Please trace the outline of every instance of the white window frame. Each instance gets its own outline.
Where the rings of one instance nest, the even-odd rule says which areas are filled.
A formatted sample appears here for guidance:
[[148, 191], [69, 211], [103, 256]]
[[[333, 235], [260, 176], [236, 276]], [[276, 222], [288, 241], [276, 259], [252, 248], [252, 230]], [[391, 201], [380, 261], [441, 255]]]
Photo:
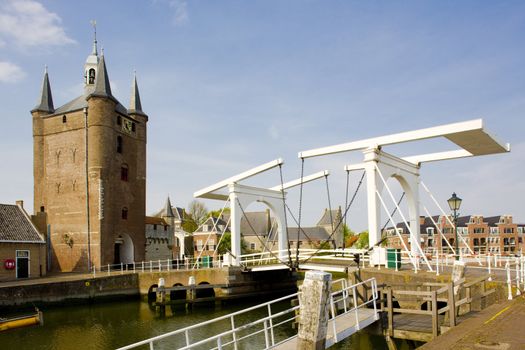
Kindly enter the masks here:
[[[25, 249], [15, 250], [15, 272], [17, 280], [18, 278], [18, 253], [21, 252], [27, 252], [28, 266], [28, 277], [26, 278], [30, 278], [31, 276], [31, 269], [30, 262], [31, 264], [30, 254], [30, 250]], [[26, 257], [22, 257], [20, 258], [24, 258]]]

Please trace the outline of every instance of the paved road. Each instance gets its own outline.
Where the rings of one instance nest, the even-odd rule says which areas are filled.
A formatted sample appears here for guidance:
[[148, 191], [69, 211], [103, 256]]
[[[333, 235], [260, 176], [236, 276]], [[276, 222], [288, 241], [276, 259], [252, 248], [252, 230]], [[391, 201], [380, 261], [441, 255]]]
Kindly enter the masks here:
[[525, 323], [525, 300], [522, 296], [511, 301], [493, 305], [461, 323], [449, 331], [438, 337], [433, 341], [426, 344], [418, 349], [427, 350], [440, 350], [444, 349], [465, 350], [504, 350], [525, 349], [525, 333], [522, 328]]

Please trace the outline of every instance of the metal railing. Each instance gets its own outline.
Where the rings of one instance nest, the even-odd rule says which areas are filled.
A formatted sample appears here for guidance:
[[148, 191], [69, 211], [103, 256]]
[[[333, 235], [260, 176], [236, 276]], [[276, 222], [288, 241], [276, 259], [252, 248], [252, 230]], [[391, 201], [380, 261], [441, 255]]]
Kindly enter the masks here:
[[[209, 349], [232, 349], [255, 348], [259, 345], [242, 343], [260, 335], [259, 344], [264, 349], [270, 349], [286, 342], [296, 337], [297, 335], [283, 336], [283, 332], [276, 332], [278, 327], [285, 326], [290, 332], [293, 323], [297, 321], [301, 307], [299, 292], [236, 312], [180, 329], [122, 347], [116, 350], [134, 349], [146, 345], [152, 350], [162, 342], [171, 339], [170, 348], [181, 350], [204, 348]], [[374, 319], [378, 320], [378, 311], [376, 305], [378, 298], [377, 282], [374, 277], [365, 281], [349, 286], [347, 280], [339, 279], [332, 282], [332, 287], [339, 286], [339, 290], [332, 292], [330, 296], [330, 319], [334, 332], [333, 343], [342, 340], [337, 338], [336, 323], [343, 315], [354, 312], [356, 316], [356, 329], [360, 329], [361, 320], [359, 316], [359, 310], [373, 303]], [[241, 324], [237, 320], [256, 313], [264, 313], [263, 317]], [[370, 290], [372, 294], [371, 300], [363, 300], [358, 303], [360, 287], [364, 292]], [[201, 335], [208, 329], [216, 329], [221, 327], [225, 330], [206, 338]], [[299, 301], [298, 305], [283, 309], [283, 305], [292, 305], [295, 300]], [[257, 343], [257, 339], [252, 341]]]
[[[374, 321], [379, 319], [377, 304], [379, 297], [376, 278], [372, 278], [350, 286], [346, 286], [343, 282], [343, 288], [338, 291], [332, 292], [330, 298], [330, 312], [331, 316], [329, 320], [329, 325], [331, 322], [333, 337], [327, 340], [326, 348], [344, 339], [344, 336], [339, 338], [337, 330], [337, 321], [344, 316], [353, 313], [355, 317], [355, 323], [353, 327], [356, 331], [362, 328], [361, 324], [363, 321], [359, 314], [360, 309], [367, 308], [372, 304], [373, 310], [373, 319]], [[365, 297], [360, 297], [358, 289], [363, 289], [362, 293], [366, 296], [370, 290], [372, 294], [369, 300]], [[361, 298], [361, 302], [357, 301]], [[369, 324], [368, 322], [365, 326]]]
[[[189, 349], [194, 349], [200, 346], [209, 349], [238, 349], [240, 345], [244, 341], [259, 334], [264, 334], [264, 348], [266, 349], [279, 344], [287, 340], [288, 338], [278, 340], [275, 329], [280, 326], [287, 324], [291, 330], [291, 325], [297, 318], [296, 310], [301, 306], [293, 306], [284, 310], [276, 311], [272, 308], [280, 304], [287, 303], [291, 304], [291, 300], [298, 299], [298, 292], [290, 295], [283, 297], [236, 312], [158, 336], [117, 349], [120, 350], [133, 349], [143, 345], [149, 345], [150, 350], [154, 350], [154, 345], [160, 343], [160, 341], [178, 336], [178, 340], [183, 339], [183, 344], [173, 344], [171, 348], [182, 350]], [[205, 326], [211, 328], [220, 327], [222, 322], [229, 324], [229, 328], [224, 331], [207, 338], [194, 339], [193, 334], [198, 338]], [[236, 318], [257, 312], [263, 311], [267, 314], [263, 317], [258, 319], [244, 324], [237, 324]]]

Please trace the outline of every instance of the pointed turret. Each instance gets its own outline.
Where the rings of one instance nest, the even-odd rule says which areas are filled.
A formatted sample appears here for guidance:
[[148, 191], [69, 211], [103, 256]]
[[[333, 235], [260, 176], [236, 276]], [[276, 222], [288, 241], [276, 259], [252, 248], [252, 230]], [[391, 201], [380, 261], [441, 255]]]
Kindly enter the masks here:
[[48, 76], [47, 67], [46, 65], [41, 91], [39, 102], [31, 112], [38, 112], [36, 111], [44, 112], [50, 114], [54, 112], [54, 107], [53, 103], [51, 90]]
[[93, 96], [102, 97], [110, 97], [114, 99], [112, 95], [111, 90], [109, 78], [106, 67], [104, 55], [102, 54], [99, 61], [98, 66], [97, 72], [98, 74], [95, 81], [95, 88], [92, 94]]
[[162, 212], [161, 217], [167, 217], [171, 218], [175, 217], [171, 204], [169, 196], [168, 195], [166, 202], [165, 207]]
[[142, 110], [140, 96], [137, 82], [136, 73], [134, 73], [134, 77], [133, 79], [131, 93], [130, 102], [130, 106], [128, 110], [129, 115], [130, 114], [140, 114], [145, 115], [145, 114]]

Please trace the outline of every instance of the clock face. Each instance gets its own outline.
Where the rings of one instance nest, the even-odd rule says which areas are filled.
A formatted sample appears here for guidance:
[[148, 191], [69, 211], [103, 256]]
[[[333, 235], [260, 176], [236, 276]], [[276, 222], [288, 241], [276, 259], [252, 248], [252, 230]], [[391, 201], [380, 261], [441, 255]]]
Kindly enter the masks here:
[[122, 125], [122, 130], [127, 133], [130, 134], [132, 133], [132, 122], [126, 119], [124, 119]]

